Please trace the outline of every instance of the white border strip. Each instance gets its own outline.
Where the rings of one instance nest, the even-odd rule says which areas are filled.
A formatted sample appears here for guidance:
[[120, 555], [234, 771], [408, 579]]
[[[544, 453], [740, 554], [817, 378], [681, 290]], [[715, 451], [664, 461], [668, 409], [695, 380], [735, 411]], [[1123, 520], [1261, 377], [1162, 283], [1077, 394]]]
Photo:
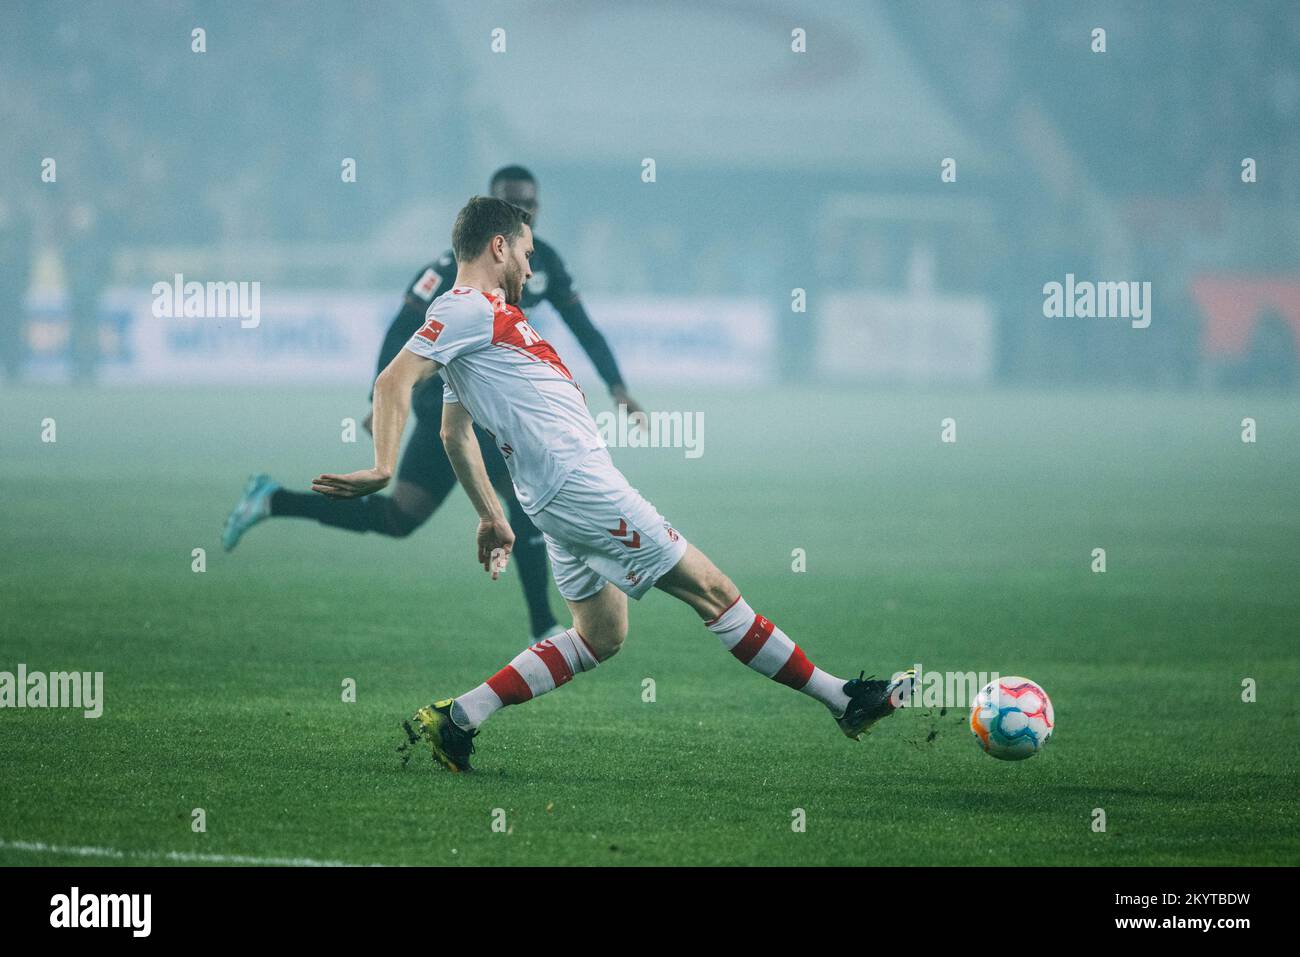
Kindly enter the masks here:
[[71, 847], [28, 841], [8, 841], [0, 838], [0, 850], [13, 850], [37, 853], [93, 858], [105, 858], [124, 861], [133, 860], [150, 860], [180, 864], [228, 864], [262, 866], [303, 867], [355, 867], [362, 866], [379, 867], [386, 866], [381, 864], [359, 865], [345, 862], [304, 858], [265, 857], [174, 851], [127, 851], [110, 848], [87, 846]]

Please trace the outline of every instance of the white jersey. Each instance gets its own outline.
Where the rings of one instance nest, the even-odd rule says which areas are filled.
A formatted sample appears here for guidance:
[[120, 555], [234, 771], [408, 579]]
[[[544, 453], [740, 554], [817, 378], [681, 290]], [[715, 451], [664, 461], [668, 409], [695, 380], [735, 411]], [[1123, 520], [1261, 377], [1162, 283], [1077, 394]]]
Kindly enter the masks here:
[[505, 459], [520, 505], [531, 515], [549, 503], [576, 466], [602, 445], [583, 393], [552, 347], [530, 326], [521, 310], [472, 287], [456, 286], [430, 303], [424, 323], [404, 348], [443, 365], [444, 402], [460, 402], [480, 427], [490, 433]]

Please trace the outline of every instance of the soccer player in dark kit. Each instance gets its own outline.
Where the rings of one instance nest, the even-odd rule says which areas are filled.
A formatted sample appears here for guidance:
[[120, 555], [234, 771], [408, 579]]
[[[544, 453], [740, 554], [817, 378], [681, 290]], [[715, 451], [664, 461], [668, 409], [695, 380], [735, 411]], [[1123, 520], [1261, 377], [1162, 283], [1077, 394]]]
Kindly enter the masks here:
[[[423, 525], [444, 501], [457, 482], [439, 436], [443, 397], [440, 383], [418, 386], [411, 399], [416, 425], [403, 454], [391, 493], [358, 499], [334, 499], [311, 492], [288, 491], [266, 474], [252, 475], [226, 522], [222, 538], [226, 551], [233, 549], [248, 530], [266, 518], [294, 516], [312, 519], [332, 527], [404, 538]], [[527, 311], [546, 300], [552, 305], [585, 350], [614, 398], [633, 418], [644, 411], [627, 390], [611, 349], [587, 314], [566, 267], [554, 248], [537, 238], [532, 263], [532, 277], [524, 289], [520, 304]], [[515, 556], [528, 613], [531, 638], [545, 638], [560, 630], [550, 606], [546, 548], [541, 534], [517, 502], [502, 455], [480, 428], [476, 430], [489, 475], [506, 504], [515, 536]], [[402, 306], [388, 329], [377, 363], [376, 374], [385, 368], [424, 322], [429, 305], [452, 285], [458, 266], [450, 250], [421, 269], [407, 289]], [[525, 167], [515, 165], [499, 169], [490, 180], [490, 194], [528, 212], [534, 221], [539, 207], [537, 181]], [[369, 431], [370, 414], [364, 422]]]

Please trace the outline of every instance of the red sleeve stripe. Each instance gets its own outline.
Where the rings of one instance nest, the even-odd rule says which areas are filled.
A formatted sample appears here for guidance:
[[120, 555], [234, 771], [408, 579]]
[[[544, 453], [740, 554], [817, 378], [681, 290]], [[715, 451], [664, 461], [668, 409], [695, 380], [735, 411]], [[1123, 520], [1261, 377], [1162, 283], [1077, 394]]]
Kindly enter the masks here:
[[774, 626], [772, 622], [761, 615], [756, 614], [752, 625], [743, 638], [731, 649], [731, 653], [742, 663], [747, 664], [759, 653], [773, 632]]

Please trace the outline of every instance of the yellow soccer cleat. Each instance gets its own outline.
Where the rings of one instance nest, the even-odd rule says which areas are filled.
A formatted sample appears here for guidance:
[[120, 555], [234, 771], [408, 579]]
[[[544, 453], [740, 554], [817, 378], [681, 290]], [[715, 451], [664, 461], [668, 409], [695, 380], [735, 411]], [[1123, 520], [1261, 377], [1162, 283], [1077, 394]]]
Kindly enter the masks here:
[[472, 771], [469, 758], [475, 750], [472, 740], [479, 732], [464, 730], [452, 720], [450, 713], [454, 699], [446, 699], [420, 709], [408, 720], [402, 723], [408, 739], [407, 743], [398, 748], [404, 766], [409, 760], [415, 747], [423, 741], [430, 745], [434, 759], [451, 771], [456, 773]]

